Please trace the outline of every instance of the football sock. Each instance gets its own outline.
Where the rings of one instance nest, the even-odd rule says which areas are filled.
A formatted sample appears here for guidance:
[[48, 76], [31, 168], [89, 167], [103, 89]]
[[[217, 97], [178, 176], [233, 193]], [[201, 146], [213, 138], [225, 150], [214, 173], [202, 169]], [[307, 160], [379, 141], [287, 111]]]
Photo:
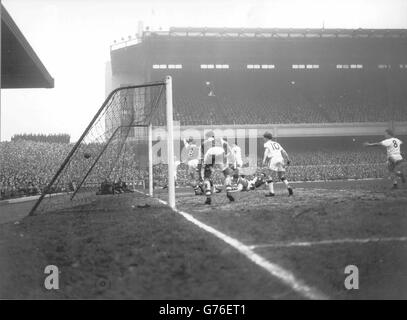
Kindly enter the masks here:
[[287, 179], [284, 177], [282, 177], [281, 180], [286, 186], [288, 188], [289, 187], [289, 183]]
[[268, 184], [269, 190], [270, 193], [274, 193], [274, 186], [273, 182], [269, 182]]
[[230, 176], [227, 176], [225, 179], [225, 188], [226, 192], [228, 192], [232, 190], [231, 184], [232, 180]]

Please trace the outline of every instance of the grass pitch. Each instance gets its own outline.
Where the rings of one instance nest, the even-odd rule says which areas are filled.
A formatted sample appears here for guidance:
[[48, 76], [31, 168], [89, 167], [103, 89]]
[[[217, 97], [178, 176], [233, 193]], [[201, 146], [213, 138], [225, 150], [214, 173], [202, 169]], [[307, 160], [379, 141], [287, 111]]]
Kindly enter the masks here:
[[[300, 294], [250, 261], [230, 246], [197, 227], [155, 200], [138, 194], [125, 194], [112, 196], [97, 196], [92, 204], [33, 217], [27, 217], [17, 222], [7, 222], [0, 225], [0, 298], [99, 298], [160, 299], [302, 299]], [[236, 194], [236, 202], [230, 204], [223, 193], [215, 195], [211, 206], [205, 206], [203, 197], [193, 196], [191, 189], [177, 189], [177, 208], [189, 213], [198, 220], [243, 243], [267, 260], [291, 272], [298, 278], [333, 299], [366, 299], [407, 298], [407, 187], [402, 185], [400, 190], [389, 191], [391, 184], [386, 180], [312, 183], [295, 184], [295, 197], [288, 197], [281, 185], [276, 187], [276, 198], [264, 198], [265, 190]], [[51, 264], [58, 266], [60, 271], [60, 290], [49, 291], [44, 288], [44, 267]], [[344, 285], [346, 275], [343, 271], [347, 265], [356, 265], [359, 269], [359, 290], [347, 290]], [[136, 206], [146, 203], [151, 206], [142, 209]], [[157, 193], [165, 201], [165, 194]]]

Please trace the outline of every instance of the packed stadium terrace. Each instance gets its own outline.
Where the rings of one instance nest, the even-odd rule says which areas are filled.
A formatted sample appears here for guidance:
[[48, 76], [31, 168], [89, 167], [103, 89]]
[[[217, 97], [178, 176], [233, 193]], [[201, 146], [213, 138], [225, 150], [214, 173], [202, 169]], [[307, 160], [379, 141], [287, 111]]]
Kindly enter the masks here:
[[[349, 139], [340, 143], [332, 143], [332, 138], [311, 139], [307, 141], [288, 138], [282, 142], [286, 147], [292, 159], [292, 165], [288, 172], [288, 177], [294, 181], [305, 181], [343, 179], [356, 179], [386, 177], [386, 172], [383, 150], [361, 149], [361, 140], [356, 143]], [[28, 141], [0, 142], [0, 183], [1, 199], [5, 199], [40, 194], [57, 170], [73, 145], [65, 143], [49, 143]], [[120, 163], [124, 165], [119, 176], [128, 183], [137, 180], [147, 181], [148, 175], [145, 164], [141, 166], [134, 157], [135, 153], [129, 147], [125, 157]], [[156, 187], [164, 186], [167, 182], [167, 165], [159, 164], [154, 166], [154, 183]], [[72, 177], [66, 177], [65, 186], [62, 190], [51, 190], [54, 192], [69, 191], [69, 186], [79, 176], [83, 176], [82, 168], [86, 167], [85, 162], [91, 160], [81, 157], [83, 163], [77, 164], [77, 171], [72, 170]], [[187, 167], [181, 163], [177, 173], [178, 185], [188, 185]], [[99, 184], [105, 179], [105, 176], [90, 175], [90, 183]], [[221, 175], [218, 175], [216, 182], [221, 183]]]
[[293, 123], [329, 123], [352, 122], [385, 122], [395, 119], [399, 121], [407, 120], [407, 69], [406, 75], [397, 79], [399, 86], [394, 85], [390, 88], [389, 81], [383, 73], [365, 73], [359, 76], [355, 70], [350, 74], [340, 74], [336, 76], [323, 76], [311, 72], [305, 75], [276, 73], [274, 77], [269, 76], [241, 76], [241, 74], [205, 75], [195, 75], [189, 74], [186, 79], [182, 76], [174, 77], [174, 117], [183, 125], [240, 124]]

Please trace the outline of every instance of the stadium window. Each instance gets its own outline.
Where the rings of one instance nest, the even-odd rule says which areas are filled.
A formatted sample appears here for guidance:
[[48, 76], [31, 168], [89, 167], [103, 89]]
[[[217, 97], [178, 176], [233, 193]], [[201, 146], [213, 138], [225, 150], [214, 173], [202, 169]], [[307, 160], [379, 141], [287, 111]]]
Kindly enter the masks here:
[[168, 69], [182, 69], [182, 65], [180, 64], [175, 65], [177, 64], [170, 64], [169, 66], [168, 64]]
[[363, 67], [363, 65], [359, 64], [357, 64], [357, 68], [360, 69], [364, 68]]
[[201, 64], [200, 68], [203, 69], [207, 69], [207, 65], [205, 64]]
[[317, 65], [307, 64], [306, 67], [306, 69], [319, 69], [319, 65]]
[[258, 64], [256, 64], [252, 66], [254, 67], [252, 68], [256, 69], [260, 69], [260, 65]]
[[343, 65], [343, 69], [349, 69], [349, 65]]
[[261, 68], [264, 69], [274, 69], [275, 67], [275, 65], [272, 65], [265, 64], [261, 65]]
[[225, 69], [229, 69], [229, 65], [227, 64], [225, 64], [221, 66], [223, 67], [221, 68]]
[[341, 65], [336, 65], [337, 70], [338, 69], [342, 69], [343, 66]]
[[225, 64], [216, 64], [215, 68], [218, 69], [228, 69], [229, 67], [229, 65]]
[[302, 64], [297, 66], [299, 67], [297, 68], [301, 69], [305, 69], [305, 65]]
[[355, 64], [353, 64], [351, 65], [350, 66], [351, 69], [356, 69], [357, 67], [357, 65]]
[[155, 64], [151, 67], [154, 69], [159, 69], [160, 66], [156, 64]]
[[162, 64], [158, 67], [161, 69], [166, 69], [167, 67], [167, 65], [163, 64]]
[[207, 67], [207, 69], [214, 69], [214, 65], [212, 64], [208, 64]]
[[292, 65], [293, 70], [294, 69], [298, 69], [298, 65]]

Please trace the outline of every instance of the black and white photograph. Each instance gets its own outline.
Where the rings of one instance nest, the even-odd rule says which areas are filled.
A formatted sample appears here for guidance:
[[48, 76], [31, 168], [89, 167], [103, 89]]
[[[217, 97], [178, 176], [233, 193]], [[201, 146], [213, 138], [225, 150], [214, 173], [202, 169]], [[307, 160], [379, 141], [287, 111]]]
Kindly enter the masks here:
[[147, 319], [204, 319], [253, 317], [250, 302], [284, 300], [407, 300], [407, 0], [1, 0], [0, 209], [0, 300], [129, 300], [150, 302]]

